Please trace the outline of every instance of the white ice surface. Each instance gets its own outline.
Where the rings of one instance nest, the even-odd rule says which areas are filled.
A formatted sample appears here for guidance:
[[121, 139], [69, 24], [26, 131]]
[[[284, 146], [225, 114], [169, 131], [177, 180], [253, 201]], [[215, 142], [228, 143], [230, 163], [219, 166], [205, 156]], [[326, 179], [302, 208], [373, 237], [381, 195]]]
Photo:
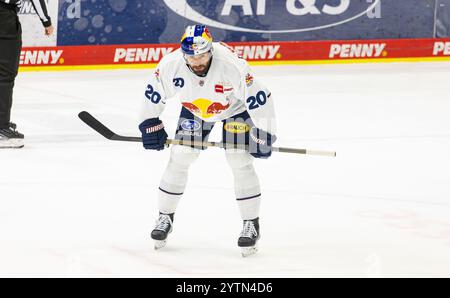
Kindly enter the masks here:
[[[338, 151], [337, 158], [275, 154], [268, 161], [255, 161], [263, 190], [260, 251], [252, 257], [242, 258], [236, 242], [242, 226], [234, 196], [232, 178], [222, 150], [210, 147], [192, 167], [187, 189], [176, 214], [174, 230], [165, 249], [155, 252], [149, 235], [157, 215], [156, 200], [157, 187], [169, 156], [169, 151], [157, 152], [145, 151], [140, 144], [107, 141], [76, 118], [79, 111], [87, 110], [120, 134], [136, 136], [140, 102], [146, 78], [152, 70], [97, 71], [60, 73], [21, 73], [16, 82], [13, 119], [27, 138], [24, 150], [0, 150], [0, 276], [136, 276], [159, 277], [262, 277], [359, 276], [363, 277], [400, 276], [450, 276], [450, 63], [425, 63], [420, 64], [402, 64], [254, 67], [256, 76], [267, 83], [275, 97], [279, 128], [279, 146]], [[179, 102], [170, 102], [162, 117], [172, 137], [180, 108]], [[220, 130], [216, 126], [210, 140], [220, 140]]]

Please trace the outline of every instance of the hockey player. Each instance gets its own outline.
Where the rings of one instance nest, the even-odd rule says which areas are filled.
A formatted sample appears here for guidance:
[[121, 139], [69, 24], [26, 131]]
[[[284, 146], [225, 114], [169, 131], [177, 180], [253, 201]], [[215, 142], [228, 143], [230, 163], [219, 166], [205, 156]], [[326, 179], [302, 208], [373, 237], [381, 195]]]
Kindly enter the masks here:
[[[199, 142], [207, 141], [210, 132], [217, 121], [223, 123], [223, 142], [240, 146], [242, 148], [226, 148], [225, 153], [234, 176], [236, 197], [243, 223], [243, 228], [237, 243], [245, 256], [256, 252], [256, 243], [260, 237], [259, 214], [261, 195], [259, 182], [253, 166], [253, 158], [267, 158], [271, 156], [271, 147], [276, 139], [274, 107], [271, 93], [255, 79], [246, 61], [235, 54], [231, 48], [222, 43], [213, 43], [212, 36], [205, 25], [188, 26], [181, 40], [181, 48], [163, 58], [145, 86], [142, 121], [139, 127], [142, 134], [143, 145], [146, 149], [163, 150], [168, 136], [159, 117], [163, 111], [167, 100], [177, 95], [181, 99], [182, 108], [175, 139]], [[168, 234], [172, 231], [176, 207], [185, 190], [189, 167], [198, 157], [203, 147], [176, 145], [172, 147], [170, 160], [160, 183], [158, 197], [159, 217], [151, 236], [155, 241], [155, 249], [165, 246]]]

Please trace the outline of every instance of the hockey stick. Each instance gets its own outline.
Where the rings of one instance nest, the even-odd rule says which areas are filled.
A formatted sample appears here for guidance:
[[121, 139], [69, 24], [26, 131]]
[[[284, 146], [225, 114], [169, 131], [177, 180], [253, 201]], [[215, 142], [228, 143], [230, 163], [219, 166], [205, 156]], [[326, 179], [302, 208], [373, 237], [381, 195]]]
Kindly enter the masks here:
[[[122, 136], [115, 133], [108, 128], [98, 120], [89, 113], [85, 111], [83, 111], [78, 114], [78, 116], [81, 120], [90, 127], [109, 140], [119, 141], [136, 142], [142, 142], [142, 139], [140, 137], [136, 137]], [[221, 143], [215, 142], [195, 142], [191, 141], [177, 140], [167, 139], [166, 144], [171, 145], [184, 145], [202, 147], [234, 148], [243, 149], [247, 149], [241, 145]], [[326, 156], [331, 157], [336, 157], [336, 152], [329, 151], [325, 151], [302, 149], [290, 148], [276, 147], [272, 147], [272, 151], [276, 152], [289, 153], [308, 155]]]

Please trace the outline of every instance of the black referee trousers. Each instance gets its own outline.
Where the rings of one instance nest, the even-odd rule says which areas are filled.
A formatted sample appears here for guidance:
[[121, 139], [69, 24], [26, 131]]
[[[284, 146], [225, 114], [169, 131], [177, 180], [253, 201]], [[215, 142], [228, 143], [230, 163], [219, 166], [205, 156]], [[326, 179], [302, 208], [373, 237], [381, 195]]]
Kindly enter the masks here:
[[21, 26], [15, 8], [2, 3], [0, 3], [0, 128], [6, 128], [9, 126], [12, 102], [14, 82], [18, 72], [20, 52], [22, 47]]

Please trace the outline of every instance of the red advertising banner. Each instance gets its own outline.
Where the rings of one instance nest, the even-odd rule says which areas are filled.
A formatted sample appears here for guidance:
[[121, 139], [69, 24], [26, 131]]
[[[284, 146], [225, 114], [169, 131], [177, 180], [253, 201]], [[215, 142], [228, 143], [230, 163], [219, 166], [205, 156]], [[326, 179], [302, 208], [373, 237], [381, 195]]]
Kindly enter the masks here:
[[[230, 48], [239, 55], [251, 62], [261, 62], [261, 64], [296, 64], [344, 62], [374, 62], [438, 60], [450, 60], [450, 39], [397, 39], [393, 40], [327, 41], [289, 42], [255, 42], [229, 43]], [[85, 69], [90, 68], [94, 69], [134, 67], [149, 67], [159, 62], [162, 57], [177, 49], [180, 45], [176, 44], [142, 45], [78, 46], [45, 47], [31, 48], [23, 48], [20, 58], [21, 70], [31, 70], [59, 68], [68, 69]]]

